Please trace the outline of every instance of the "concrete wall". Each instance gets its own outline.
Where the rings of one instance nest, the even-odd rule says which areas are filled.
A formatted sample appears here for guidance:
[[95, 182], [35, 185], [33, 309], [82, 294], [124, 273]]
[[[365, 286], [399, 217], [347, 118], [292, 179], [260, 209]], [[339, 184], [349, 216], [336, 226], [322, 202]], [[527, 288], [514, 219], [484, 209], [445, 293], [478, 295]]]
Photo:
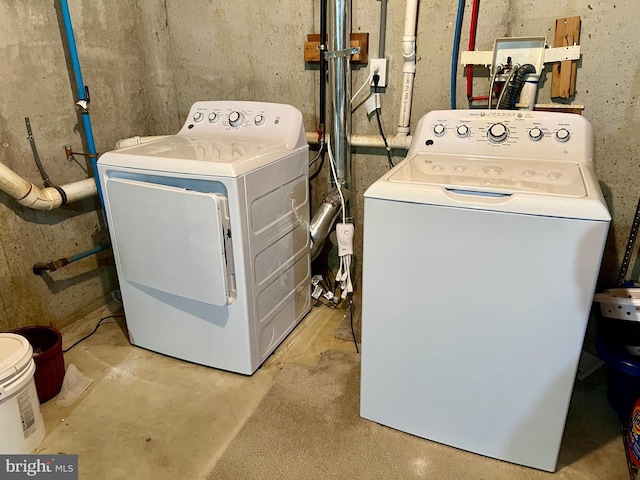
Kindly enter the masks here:
[[[577, 93], [571, 102], [585, 105], [584, 116], [592, 122], [596, 132], [596, 163], [599, 176], [614, 219], [603, 265], [602, 283], [609, 286], [615, 279], [640, 190], [640, 180], [637, 174], [640, 137], [634, 135], [640, 116], [637, 106], [640, 81], [636, 51], [640, 46], [633, 22], [637, 4], [631, 0], [615, 2], [574, 0], [569, 2], [497, 0], [482, 0], [476, 46], [477, 50], [492, 50], [494, 39], [509, 36], [545, 36], [552, 45], [556, 18], [582, 16], [581, 48], [583, 57], [578, 72]], [[180, 79], [175, 79], [181, 121], [192, 102], [201, 99], [226, 99], [243, 98], [291, 103], [303, 111], [307, 132], [317, 129], [317, 92], [313, 90], [318, 81], [318, 71], [303, 64], [303, 44], [307, 34], [319, 32], [319, 2], [301, 3], [266, 8], [262, 2], [220, 2], [196, 1], [186, 10], [179, 1], [169, 0], [167, 4], [170, 42], [175, 72], [180, 72]], [[412, 125], [428, 110], [450, 108], [449, 84], [452, 41], [455, 26], [456, 2], [420, 1], [417, 47], [418, 57]], [[402, 63], [401, 38], [404, 24], [405, 2], [389, 2], [386, 48], [386, 56], [390, 59], [389, 86], [382, 98], [383, 125], [387, 134], [394, 134], [397, 124]], [[388, 169], [384, 152], [358, 149], [353, 156], [353, 215], [359, 233], [362, 227], [363, 192]], [[370, 32], [369, 50], [372, 56], [378, 55], [378, 25], [380, 2], [372, 0], [353, 0], [352, 31]], [[375, 119], [368, 120], [363, 106], [353, 116], [353, 133], [378, 134]], [[311, 185], [316, 205], [328, 188], [327, 165]], [[468, 108], [463, 68], [458, 68], [457, 108]], [[548, 67], [542, 77], [538, 103], [549, 103], [550, 71]], [[471, 6], [470, 0], [465, 9], [461, 50], [467, 49]], [[368, 74], [368, 67], [353, 72], [353, 92], [359, 87]], [[488, 93], [487, 76], [475, 79], [475, 94]], [[403, 152], [396, 152], [396, 160], [401, 160]]]
[[[0, 57], [3, 67], [0, 71], [0, 161], [34, 184], [42, 185], [27, 138], [24, 117], [29, 117], [40, 158], [54, 184], [63, 184], [86, 178], [88, 165], [82, 156], [76, 156], [78, 163], [65, 160], [64, 145], [69, 143], [75, 151], [84, 151], [82, 128], [75, 110], [76, 86], [70, 76], [58, 18], [58, 2], [30, 2], [3, 0], [0, 4]], [[0, 193], [0, 331], [24, 325], [47, 324], [61, 327], [102, 304], [117, 284], [111, 256], [109, 252], [76, 262], [61, 270], [36, 277], [32, 272], [33, 263], [74, 255], [109, 240], [94, 198], [53, 211], [35, 211], [18, 205], [4, 193]], [[151, 126], [150, 104], [156, 107], [149, 85], [144, 29], [138, 28], [143, 15], [135, 0], [119, 2], [69, 2], [84, 80], [91, 93], [91, 115], [97, 149], [100, 153], [112, 148], [117, 139], [134, 132], [149, 133], [157, 128]]]
[[[176, 132], [194, 100], [243, 99], [290, 103], [302, 110], [307, 131], [317, 130], [317, 70], [303, 63], [303, 45], [307, 34], [319, 32], [319, 2], [256, 2], [248, 0], [138, 1], [115, 2], [74, 0], [70, 5], [85, 79], [92, 91], [92, 118], [99, 152], [109, 149], [118, 138], [136, 134], [159, 134]], [[638, 7], [633, 0], [612, 2], [592, 0], [550, 1], [482, 0], [476, 49], [491, 50], [495, 38], [506, 36], [545, 36], [552, 42], [556, 18], [578, 15], [582, 16], [582, 54], [574, 103], [585, 104], [584, 116], [593, 123], [596, 133], [596, 165], [614, 220], [603, 267], [603, 283], [610, 284], [615, 277], [640, 191], [639, 161], [640, 137], [635, 134], [640, 122], [637, 100], [640, 89], [638, 54], [640, 43], [633, 20]], [[0, 4], [0, 57], [7, 66], [0, 71], [0, 87], [4, 101], [0, 107], [1, 160], [26, 178], [39, 184], [24, 128], [24, 116], [30, 116], [40, 153], [53, 179], [60, 184], [82, 178], [87, 174], [77, 165], [65, 162], [61, 146], [69, 142], [79, 149], [81, 141], [73, 105], [75, 93], [67, 71], [56, 11], [49, 2], [39, 6], [6, 0]], [[0, 247], [4, 255], [0, 256], [0, 330], [24, 324], [49, 323], [61, 326], [103, 300], [116, 283], [109, 255], [85, 260], [42, 278], [30, 274], [33, 262], [74, 254], [108, 238], [93, 201], [51, 212], [34, 212], [21, 208], [0, 192]], [[449, 76], [456, 1], [425, 0], [419, 3], [418, 58], [412, 125], [428, 110], [449, 108]], [[384, 128], [390, 135], [396, 130], [401, 72], [401, 43], [405, 2], [389, 2], [386, 55], [390, 59], [389, 86], [381, 101]], [[383, 152], [360, 149], [353, 156], [353, 216], [361, 232], [363, 191], [388, 168]], [[353, 0], [352, 31], [369, 32], [371, 56], [377, 56], [379, 0]], [[369, 121], [363, 108], [354, 112], [353, 133], [377, 133], [376, 119]], [[327, 165], [311, 185], [316, 205], [328, 186]], [[458, 109], [467, 107], [464, 78], [458, 69]], [[538, 102], [549, 103], [550, 74], [544, 76]], [[471, 1], [466, 8], [461, 47], [467, 49]], [[368, 69], [353, 72], [354, 91], [366, 77]], [[488, 90], [487, 78], [477, 78], [475, 91], [482, 94]]]

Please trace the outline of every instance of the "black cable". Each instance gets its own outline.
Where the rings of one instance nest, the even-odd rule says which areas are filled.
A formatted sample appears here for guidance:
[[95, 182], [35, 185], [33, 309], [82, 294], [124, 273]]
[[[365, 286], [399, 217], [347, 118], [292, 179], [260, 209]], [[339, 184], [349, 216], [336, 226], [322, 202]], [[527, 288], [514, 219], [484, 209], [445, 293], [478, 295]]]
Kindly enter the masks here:
[[107, 316], [100, 319], [93, 331], [89, 334], [77, 341], [72, 345], [66, 349], [63, 350], [63, 354], [69, 351], [83, 341], [95, 334], [98, 329], [104, 320], [106, 320], [112, 318], [117, 318], [124, 317], [124, 315], [110, 315], [112, 316]]
[[498, 106], [499, 109], [514, 109], [518, 98], [524, 85], [524, 80], [527, 75], [536, 73], [536, 70], [534, 66], [530, 64], [526, 64], [517, 68], [514, 75], [510, 76], [511, 81], [507, 82], [503, 88], [507, 89], [503, 97]]
[[[382, 137], [386, 150], [389, 168], [394, 168], [394, 164], [392, 158], [390, 149], [385, 135], [383, 129], [380, 116], [380, 109], [376, 107], [375, 112], [376, 116], [380, 134]], [[379, 75], [376, 74], [373, 76], [374, 88], [377, 91], [379, 79]]]
[[381, 121], [379, 110], [380, 109], [376, 109], [375, 111], [378, 125], [381, 136], [382, 136], [386, 151], [388, 160], [389, 168], [394, 168], [394, 164], [391, 155], [390, 149], [388, 145], [387, 140], [383, 131]]
[[359, 349], [358, 346], [355, 332], [353, 324], [353, 297], [351, 297], [349, 301], [350, 319], [350, 325], [352, 333], [354, 343], [356, 351], [356, 353], [359, 353]]

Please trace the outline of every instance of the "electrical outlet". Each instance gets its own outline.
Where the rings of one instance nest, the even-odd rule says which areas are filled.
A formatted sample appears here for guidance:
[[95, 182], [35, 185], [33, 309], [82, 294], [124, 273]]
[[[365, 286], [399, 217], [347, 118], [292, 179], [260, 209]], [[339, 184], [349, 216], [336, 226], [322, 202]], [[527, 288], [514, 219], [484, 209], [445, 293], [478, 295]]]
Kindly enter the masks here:
[[[377, 68], [378, 72], [377, 73], [379, 77], [378, 85], [377, 86], [382, 88], [386, 87], [387, 69], [387, 58], [377, 58], [375, 59], [370, 59], [369, 65], [370, 67], [370, 72], [374, 72]], [[371, 82], [371, 86], [375, 86], [372, 78]]]

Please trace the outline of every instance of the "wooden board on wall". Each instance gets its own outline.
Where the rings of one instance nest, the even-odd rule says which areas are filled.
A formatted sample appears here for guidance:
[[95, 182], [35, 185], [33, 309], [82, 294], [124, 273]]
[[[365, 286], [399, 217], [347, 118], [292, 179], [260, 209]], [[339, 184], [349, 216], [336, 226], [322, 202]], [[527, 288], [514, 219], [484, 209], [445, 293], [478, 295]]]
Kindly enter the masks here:
[[[360, 47], [361, 51], [360, 54], [352, 54], [350, 63], [355, 64], [366, 64], [368, 61], [368, 40], [369, 34], [365, 32], [351, 32], [350, 47]], [[320, 41], [320, 34], [309, 34], [307, 41], [304, 45], [304, 62], [315, 63], [320, 61], [320, 53], [319, 49]]]
[[[553, 64], [552, 71], [551, 98], [560, 98], [567, 99], [575, 94], [575, 88], [577, 72], [577, 61], [567, 60]], [[561, 47], [577, 45], [580, 43], [580, 37], [581, 17], [577, 16], [575, 17], [561, 18], [556, 20], [556, 24], [554, 42], [554, 47]]]

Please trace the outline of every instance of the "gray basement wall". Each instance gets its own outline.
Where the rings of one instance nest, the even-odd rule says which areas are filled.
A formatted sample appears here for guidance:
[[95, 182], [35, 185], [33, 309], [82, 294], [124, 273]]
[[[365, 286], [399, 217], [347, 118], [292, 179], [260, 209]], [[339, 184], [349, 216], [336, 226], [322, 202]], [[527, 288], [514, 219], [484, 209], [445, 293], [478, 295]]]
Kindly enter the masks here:
[[[303, 47], [307, 34], [319, 32], [319, 2], [257, 2], [253, 0], [228, 0], [83, 2], [69, 1], [84, 81], [91, 90], [91, 117], [98, 152], [109, 151], [118, 139], [131, 136], [176, 133], [193, 101], [239, 99], [291, 103], [303, 112], [306, 131], [317, 130], [318, 71], [304, 64]], [[640, 81], [636, 1], [549, 1], [481, 0], [476, 49], [491, 50], [495, 38], [510, 36], [544, 36], [552, 44], [556, 17], [582, 16], [581, 53], [574, 103], [585, 105], [583, 115], [591, 121], [596, 133], [596, 167], [614, 219], [601, 275], [603, 286], [614, 282], [640, 191], [640, 111], [638, 104]], [[59, 25], [58, 2], [30, 2], [3, 0], [0, 4], [0, 93], [0, 160], [32, 183], [42, 184], [26, 136], [24, 117], [30, 117], [39, 154], [52, 180], [59, 185], [86, 178], [87, 161], [76, 155], [78, 163], [66, 161], [63, 146], [70, 143], [75, 151], [82, 151], [82, 128], [74, 107], [75, 91]], [[0, 332], [23, 325], [48, 324], [61, 328], [107, 301], [118, 284], [110, 251], [76, 262], [61, 270], [36, 277], [31, 271], [34, 263], [75, 254], [109, 240], [96, 198], [49, 212], [34, 211], [20, 206], [0, 191]], [[428, 110], [449, 109], [449, 77], [457, 1], [424, 0], [420, 2], [417, 50], [418, 58], [411, 126]], [[406, 2], [389, 2], [386, 44], [390, 63], [389, 86], [382, 98], [383, 127], [390, 135], [396, 131], [402, 62], [400, 47]], [[388, 167], [382, 151], [358, 149], [353, 158], [353, 216], [361, 233], [363, 193]], [[370, 32], [370, 56], [377, 56], [379, 0], [353, 0], [352, 31]], [[377, 127], [362, 108], [353, 113], [353, 133], [377, 134]], [[464, 69], [458, 68], [457, 108], [467, 108]], [[312, 181], [315, 204], [329, 187], [325, 172]], [[467, 48], [471, 4], [467, 2], [460, 50]], [[547, 69], [537, 102], [549, 103], [550, 74]], [[475, 95], [486, 94], [489, 85], [486, 78], [475, 79]], [[353, 84], [356, 89], [369, 74], [367, 68], [354, 71]]]

